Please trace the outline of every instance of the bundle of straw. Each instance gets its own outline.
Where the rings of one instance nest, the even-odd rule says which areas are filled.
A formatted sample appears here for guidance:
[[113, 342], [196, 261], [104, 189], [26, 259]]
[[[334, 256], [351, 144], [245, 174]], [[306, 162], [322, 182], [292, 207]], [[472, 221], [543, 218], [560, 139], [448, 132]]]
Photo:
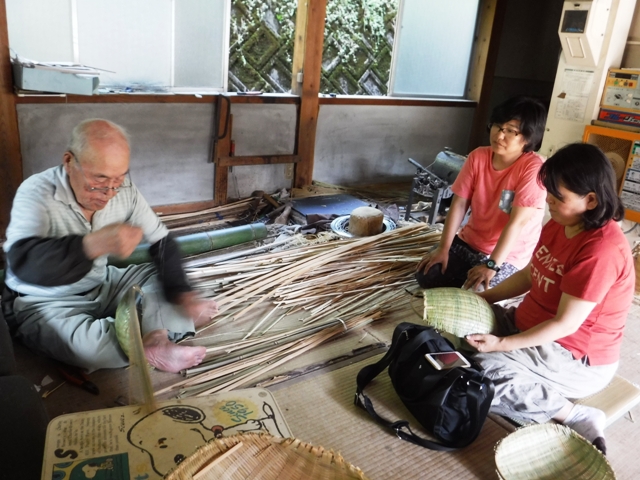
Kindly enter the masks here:
[[[220, 262], [214, 265], [192, 269], [188, 274], [200, 288], [216, 298], [220, 312], [214, 322], [198, 332], [195, 343], [206, 346], [208, 354], [204, 363], [185, 372], [188, 378], [157, 393], [180, 389], [179, 396], [204, 395], [249, 385], [270, 370], [346, 331], [361, 328], [382, 317], [406, 295], [405, 288], [415, 284], [414, 274], [417, 263], [433, 244], [439, 241], [440, 234], [422, 223], [390, 231], [377, 236], [305, 245], [287, 250]], [[227, 341], [220, 341], [223, 336], [232, 337]]]
[[168, 229], [177, 235], [187, 234], [196, 231], [228, 227], [230, 222], [250, 221], [254, 221], [258, 216], [267, 206], [266, 202], [260, 197], [250, 197], [235, 202], [194, 212], [175, 214], [165, 214], [159, 213], [159, 216]]

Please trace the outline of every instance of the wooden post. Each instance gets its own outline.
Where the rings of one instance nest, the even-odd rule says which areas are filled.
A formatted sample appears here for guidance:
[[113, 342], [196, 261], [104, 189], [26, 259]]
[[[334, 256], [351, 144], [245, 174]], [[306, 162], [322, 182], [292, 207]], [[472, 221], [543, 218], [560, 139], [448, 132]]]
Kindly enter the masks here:
[[302, 84], [298, 82], [298, 74], [303, 73], [306, 38], [308, 0], [298, 0], [298, 3], [296, 13], [296, 23], [294, 39], [294, 47], [292, 67], [291, 93], [294, 95], [301, 95], [302, 91]]
[[18, 187], [23, 179], [19, 132], [18, 125], [9, 52], [9, 44], [5, 0], [0, 0], [0, 238], [4, 238], [9, 221], [12, 202]]
[[468, 148], [469, 152], [481, 145], [484, 131], [489, 117], [490, 100], [499, 48], [500, 37], [505, 17], [507, 5], [507, 0], [481, 0], [479, 26], [472, 62], [472, 68], [467, 95], [470, 100], [476, 100], [478, 104], [474, 116]]
[[[215, 169], [214, 174], [214, 205], [223, 205], [227, 202], [228, 180], [228, 174], [229, 166], [221, 164], [221, 158], [229, 157], [231, 152], [231, 141], [233, 117], [229, 114], [229, 122], [225, 136], [218, 140], [216, 150], [214, 154]], [[219, 102], [221, 110], [219, 117], [220, 121], [216, 128], [216, 134], [218, 135], [223, 131], [227, 116], [227, 109], [230, 109], [230, 102]]]
[[303, 71], [303, 81], [298, 134], [298, 154], [301, 160], [296, 166], [294, 186], [299, 188], [305, 185], [311, 184], [313, 172], [314, 160], [315, 139], [319, 107], [319, 93], [320, 85], [326, 11], [327, 0], [315, 0], [309, 3], [307, 13], [307, 23]]

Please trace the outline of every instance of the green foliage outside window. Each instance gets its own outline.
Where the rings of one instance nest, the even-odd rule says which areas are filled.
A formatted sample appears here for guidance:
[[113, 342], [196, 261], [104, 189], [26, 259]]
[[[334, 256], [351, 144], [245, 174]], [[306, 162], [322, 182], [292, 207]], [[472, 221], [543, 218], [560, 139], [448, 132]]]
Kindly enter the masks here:
[[[386, 95], [390, 68], [394, 29], [398, 0], [328, 0], [327, 7], [321, 88], [321, 93]], [[232, 0], [229, 76], [229, 91], [261, 90], [265, 92], [288, 92], [291, 88], [291, 74], [297, 0]]]

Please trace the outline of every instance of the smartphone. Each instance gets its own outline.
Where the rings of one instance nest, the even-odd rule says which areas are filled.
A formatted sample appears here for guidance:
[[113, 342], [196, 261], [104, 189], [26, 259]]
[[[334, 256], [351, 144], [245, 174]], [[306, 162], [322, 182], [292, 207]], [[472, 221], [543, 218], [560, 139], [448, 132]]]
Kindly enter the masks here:
[[426, 360], [430, 362], [437, 370], [451, 369], [457, 367], [470, 367], [470, 364], [466, 358], [457, 351], [451, 352], [442, 352], [426, 354], [425, 355]]

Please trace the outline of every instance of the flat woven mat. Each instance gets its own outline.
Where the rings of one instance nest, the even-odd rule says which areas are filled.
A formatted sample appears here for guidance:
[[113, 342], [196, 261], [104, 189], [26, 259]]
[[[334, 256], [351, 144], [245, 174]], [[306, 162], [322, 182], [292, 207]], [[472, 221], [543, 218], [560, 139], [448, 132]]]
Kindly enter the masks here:
[[[439, 452], [426, 449], [398, 439], [392, 432], [375, 423], [366, 412], [354, 405], [357, 372], [363, 367], [380, 359], [379, 355], [343, 368], [312, 377], [307, 380], [271, 390], [294, 436], [316, 445], [320, 445], [338, 452], [355, 465], [361, 468], [371, 480], [415, 479], [495, 479], [494, 445], [509, 432], [488, 419], [479, 437], [472, 445], [456, 452]], [[385, 370], [365, 389], [380, 415], [389, 419], [407, 419], [417, 434], [427, 436], [396, 395]]]

